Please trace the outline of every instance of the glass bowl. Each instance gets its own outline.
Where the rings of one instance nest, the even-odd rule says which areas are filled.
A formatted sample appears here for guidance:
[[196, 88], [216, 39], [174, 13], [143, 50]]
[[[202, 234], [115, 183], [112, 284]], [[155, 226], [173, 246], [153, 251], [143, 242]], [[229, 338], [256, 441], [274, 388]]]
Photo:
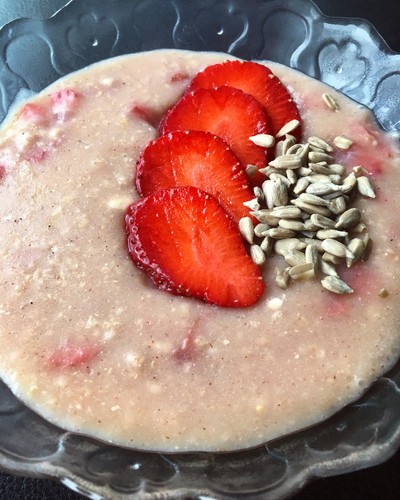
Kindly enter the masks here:
[[[0, 75], [0, 119], [4, 118], [11, 104], [21, 94], [37, 92], [61, 76], [100, 60], [122, 54], [160, 48], [223, 51], [245, 59], [270, 59], [298, 69], [331, 85], [373, 110], [381, 126], [388, 132], [400, 132], [400, 56], [393, 53], [370, 24], [362, 20], [329, 18], [322, 15], [312, 2], [303, 0], [200, 0], [193, 2], [182, 0], [123, 0], [82, 2], [74, 0], [48, 20], [18, 19], [0, 29], [0, 40], [2, 69]], [[0, 467], [8, 472], [56, 478], [71, 488], [91, 498], [127, 499], [207, 497], [222, 499], [238, 495], [260, 495], [272, 499], [285, 497], [299, 489], [313, 476], [325, 477], [355, 470], [382, 462], [395, 452], [400, 442], [400, 362], [387, 375], [378, 379], [363, 397], [320, 424], [249, 450], [233, 453], [157, 454], [119, 448], [53, 426], [26, 407], [0, 381]]]

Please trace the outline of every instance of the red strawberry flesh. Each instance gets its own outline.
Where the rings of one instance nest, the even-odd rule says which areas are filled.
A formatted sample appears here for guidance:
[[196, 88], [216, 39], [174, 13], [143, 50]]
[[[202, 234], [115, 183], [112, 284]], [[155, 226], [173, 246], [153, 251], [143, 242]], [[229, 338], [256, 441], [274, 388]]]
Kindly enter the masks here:
[[[287, 123], [295, 119], [300, 121], [300, 116], [297, 107], [288, 91], [276, 75], [266, 66], [253, 62], [233, 60], [210, 66], [195, 76], [189, 88], [189, 91], [195, 91], [201, 88], [217, 88], [221, 86], [230, 86], [241, 90], [253, 96], [266, 109], [270, 122], [271, 133], [274, 135]], [[300, 126], [291, 133], [299, 139], [301, 135]]]
[[242, 203], [250, 201], [254, 196], [248, 184], [248, 179], [243, 167], [224, 141], [215, 135], [200, 131], [175, 131], [151, 141], [141, 155], [137, 163], [136, 180], [137, 191], [144, 197], [159, 189], [163, 189], [182, 186], [194, 186], [214, 196], [232, 218], [238, 223], [241, 218], [249, 215], [249, 209]]
[[269, 134], [268, 117], [264, 109], [254, 97], [239, 90], [227, 86], [223, 86], [217, 89], [200, 89], [195, 92], [185, 94], [177, 104], [168, 111], [161, 123], [160, 128], [161, 134], [166, 134], [175, 130], [200, 130], [212, 133], [220, 137], [226, 142], [243, 165], [253, 164], [260, 168], [266, 166], [266, 150], [250, 141], [249, 137], [262, 133]]
[[194, 187], [188, 186], [178, 188], [159, 190], [129, 207], [126, 216], [126, 226], [128, 238], [128, 249], [134, 262], [140, 268], [146, 271], [157, 287], [175, 294], [195, 297], [209, 303], [227, 307], [244, 307], [254, 305], [263, 294], [264, 286], [259, 268], [251, 261], [235, 223], [212, 196]]

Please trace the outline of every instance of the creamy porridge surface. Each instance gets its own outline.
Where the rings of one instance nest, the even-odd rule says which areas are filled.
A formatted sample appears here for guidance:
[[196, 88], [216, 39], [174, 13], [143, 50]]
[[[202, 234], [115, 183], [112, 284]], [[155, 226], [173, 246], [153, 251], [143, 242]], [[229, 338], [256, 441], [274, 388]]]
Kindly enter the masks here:
[[[331, 141], [340, 134], [353, 138], [354, 146], [336, 157], [347, 166], [363, 165], [370, 171], [377, 194], [377, 199], [357, 202], [374, 244], [370, 259], [341, 273], [356, 292], [349, 296], [337, 296], [321, 288], [319, 281], [295, 283], [284, 291], [274, 284], [275, 268], [285, 266], [280, 257], [271, 258], [265, 269], [266, 293], [257, 306], [245, 309], [224, 309], [156, 290], [145, 274], [137, 270], [127, 252], [124, 224], [125, 208], [138, 198], [134, 185], [135, 164], [140, 151], [158, 134], [152, 124], [181, 96], [190, 78], [207, 65], [226, 59], [226, 55], [165, 50], [109, 60], [62, 79], [31, 100], [31, 105], [15, 111], [2, 129], [0, 149], [0, 244], [2, 265], [0, 271], [0, 376], [29, 405], [57, 425], [127, 446], [159, 450], [229, 450], [254, 445], [317, 422], [358, 396], [371, 382], [394, 363], [400, 351], [399, 277], [400, 183], [398, 152], [393, 141], [379, 132], [369, 112], [329, 88], [340, 105], [340, 112], [332, 112], [321, 99], [325, 86], [297, 72], [272, 63], [268, 65], [290, 89], [303, 117], [305, 136], [317, 135]], [[378, 294], [383, 287], [389, 292], [386, 298]]]

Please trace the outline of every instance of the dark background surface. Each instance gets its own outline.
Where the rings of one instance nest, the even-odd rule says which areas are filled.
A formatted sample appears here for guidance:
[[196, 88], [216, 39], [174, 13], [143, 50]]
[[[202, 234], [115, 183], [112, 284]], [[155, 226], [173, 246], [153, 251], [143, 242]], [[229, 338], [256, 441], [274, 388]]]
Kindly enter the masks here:
[[[381, 465], [353, 473], [314, 481], [292, 498], [296, 500], [400, 500], [400, 450], [389, 460]], [[334, 16], [344, 16], [364, 18], [373, 23], [392, 50], [400, 53], [400, 0], [313, 0], [324, 14]], [[0, 500], [81, 500], [85, 498], [73, 492], [55, 481], [35, 478], [22, 478], [0, 473]], [[18, 17], [47, 17], [68, 2], [66, 0], [34, 0], [30, 1], [12, 0], [0, 0], [0, 26]]]

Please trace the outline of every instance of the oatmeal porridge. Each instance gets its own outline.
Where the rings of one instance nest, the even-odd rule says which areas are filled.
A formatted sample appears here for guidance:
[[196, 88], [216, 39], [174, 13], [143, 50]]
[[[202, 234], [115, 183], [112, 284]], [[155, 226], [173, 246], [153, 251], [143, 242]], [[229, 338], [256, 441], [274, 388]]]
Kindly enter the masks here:
[[158, 136], [158, 122], [180, 98], [193, 77], [207, 66], [226, 60], [225, 54], [163, 50], [111, 59], [65, 77], [13, 111], [2, 129], [0, 149], [0, 240], [3, 265], [0, 270], [0, 376], [24, 402], [56, 425], [125, 446], [151, 450], [231, 450], [252, 446], [316, 423], [358, 397], [377, 377], [392, 366], [400, 353], [399, 279], [399, 154], [395, 141], [378, 129], [369, 111], [321, 83], [295, 71], [272, 62], [267, 65], [288, 88], [300, 112], [303, 140], [317, 135], [332, 146], [332, 157], [350, 174], [356, 166], [368, 178], [375, 197], [359, 196], [352, 206], [358, 208], [373, 244], [369, 258], [350, 267], [338, 265], [338, 274], [354, 293], [334, 294], [318, 280], [296, 280], [284, 289], [276, 281], [276, 273], [287, 265], [281, 255], [270, 255], [261, 268], [266, 289], [256, 304], [245, 308], [222, 307], [157, 289], [147, 275], [135, 266], [128, 251], [124, 221], [127, 207], [140, 199], [134, 183], [137, 160], [148, 143]]

